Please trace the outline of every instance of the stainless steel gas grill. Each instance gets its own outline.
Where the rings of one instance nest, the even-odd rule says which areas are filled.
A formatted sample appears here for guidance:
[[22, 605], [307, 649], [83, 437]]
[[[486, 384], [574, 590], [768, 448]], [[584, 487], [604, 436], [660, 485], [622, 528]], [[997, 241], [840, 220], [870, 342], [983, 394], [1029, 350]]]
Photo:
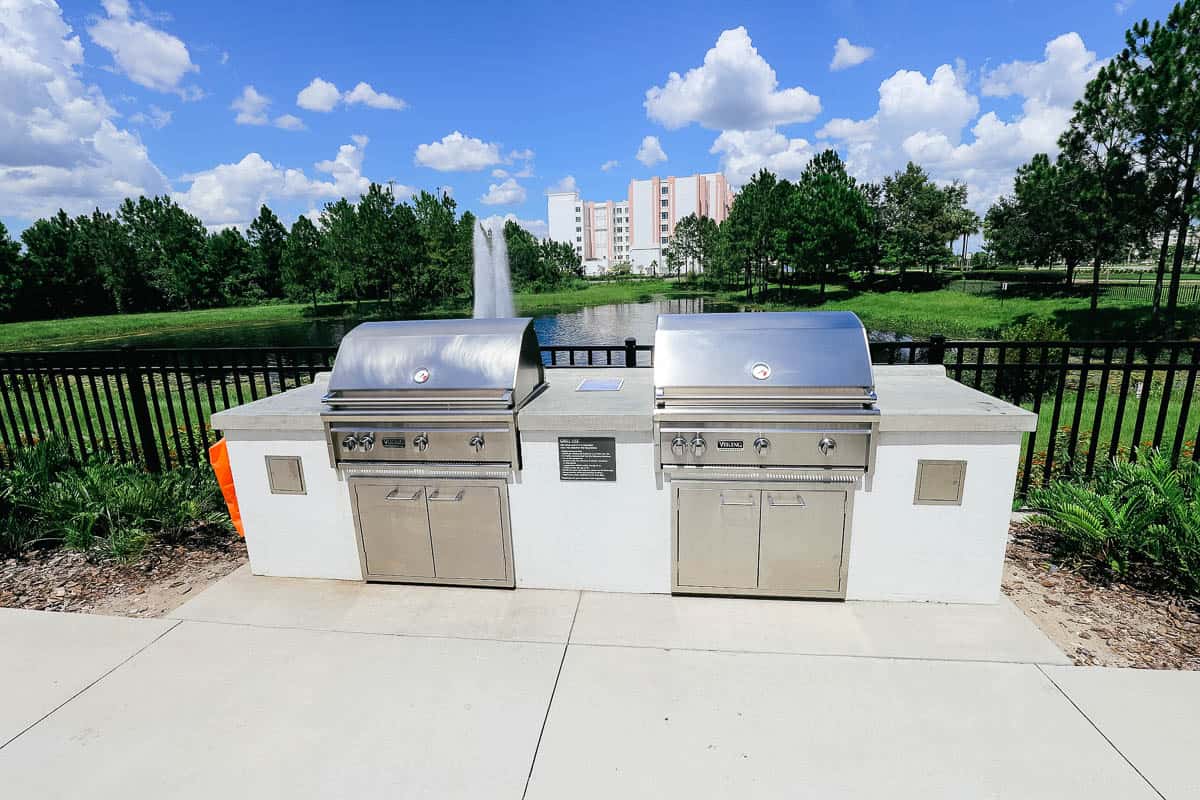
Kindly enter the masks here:
[[846, 312], [800, 312], [678, 315], [659, 316], [654, 349], [655, 433], [659, 480], [668, 482], [672, 497], [673, 591], [685, 593], [844, 598], [853, 492], [871, 473], [878, 426], [873, 374], [865, 330], [856, 315]]
[[322, 416], [331, 463], [348, 483], [364, 577], [369, 580], [513, 587], [514, 583], [507, 483], [519, 479], [521, 461], [518, 419], [519, 410], [546, 387], [533, 321], [525, 318], [365, 323], [350, 331], [341, 342], [331, 375]]

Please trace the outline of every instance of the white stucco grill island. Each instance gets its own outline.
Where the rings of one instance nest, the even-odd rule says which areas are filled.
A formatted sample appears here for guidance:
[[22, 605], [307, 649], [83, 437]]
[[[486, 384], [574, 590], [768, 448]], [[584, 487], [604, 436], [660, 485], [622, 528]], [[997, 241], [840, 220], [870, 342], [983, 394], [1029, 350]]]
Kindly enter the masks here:
[[[998, 598], [1022, 433], [1035, 429], [1035, 415], [950, 380], [941, 366], [875, 366], [878, 424], [870, 477], [853, 485], [853, 510], [845, 568], [845, 599], [991, 603]], [[673, 573], [671, 481], [656, 482], [653, 371], [628, 368], [546, 369], [547, 387], [520, 410], [518, 426], [522, 467], [507, 484], [515, 586], [645, 593], [670, 593]], [[350, 494], [330, 459], [321, 415], [329, 377], [325, 373], [313, 384], [212, 415], [212, 427], [225, 432], [253, 573], [262, 575], [363, 580]], [[273, 493], [267, 464], [272, 456], [300, 460], [300, 493]], [[600, 391], [579, 391], [584, 380], [616, 382]]]

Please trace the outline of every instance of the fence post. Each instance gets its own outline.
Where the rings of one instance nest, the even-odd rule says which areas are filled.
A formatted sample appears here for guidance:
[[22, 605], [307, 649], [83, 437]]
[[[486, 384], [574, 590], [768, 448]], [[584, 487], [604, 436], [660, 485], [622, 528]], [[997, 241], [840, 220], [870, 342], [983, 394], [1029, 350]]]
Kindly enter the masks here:
[[128, 387], [131, 411], [134, 417], [140, 447], [145, 465], [148, 471], [157, 473], [161, 471], [162, 467], [152, 425], [149, 404], [139, 369], [140, 361], [138, 354], [132, 345], [121, 346], [122, 356], [121, 360]]
[[928, 349], [928, 360], [929, 364], [944, 364], [946, 345], [946, 336], [939, 334], [933, 334], [930, 338], [930, 345]]
[[627, 337], [624, 342], [625, 362], [625, 367], [637, 367], [637, 345], [636, 338], [632, 337]]

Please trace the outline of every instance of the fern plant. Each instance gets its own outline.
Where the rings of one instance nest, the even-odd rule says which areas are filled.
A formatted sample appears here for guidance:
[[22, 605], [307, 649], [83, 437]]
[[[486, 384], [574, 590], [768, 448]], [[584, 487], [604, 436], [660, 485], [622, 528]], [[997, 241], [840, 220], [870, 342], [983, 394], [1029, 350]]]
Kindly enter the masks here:
[[96, 459], [83, 465], [74, 460], [69, 445], [60, 439], [50, 438], [14, 454], [13, 469], [0, 472], [0, 554], [15, 554], [34, 544], [62, 544], [79, 550], [98, 548], [121, 560], [135, 559], [152, 539], [178, 542], [200, 527], [232, 529], [220, 493], [210, 469], [182, 467], [151, 475], [134, 465]]
[[1078, 561], [1093, 560], [1115, 575], [1127, 574], [1132, 567], [1147, 567], [1174, 587], [1192, 594], [1200, 594], [1200, 465], [1189, 461], [1173, 466], [1168, 457], [1153, 449], [1140, 449], [1134, 462], [1113, 462], [1100, 467], [1091, 481], [1056, 480], [1045, 488], [1032, 490], [1028, 499], [1036, 513], [1034, 520], [1056, 531], [1061, 554]]

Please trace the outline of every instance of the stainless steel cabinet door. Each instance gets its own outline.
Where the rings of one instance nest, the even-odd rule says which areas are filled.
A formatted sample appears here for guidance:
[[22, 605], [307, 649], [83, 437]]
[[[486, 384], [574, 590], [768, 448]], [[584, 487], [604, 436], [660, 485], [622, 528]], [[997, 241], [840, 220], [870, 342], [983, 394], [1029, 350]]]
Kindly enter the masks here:
[[366, 570], [369, 576], [428, 578], [434, 577], [433, 551], [426, 502], [426, 490], [422, 485], [375, 482], [353, 482], [353, 497], [360, 533]]
[[837, 490], [813, 490], [787, 491], [765, 490], [763, 494], [759, 589], [798, 595], [812, 591], [837, 592], [841, 589], [843, 543], [845, 528], [846, 491]]
[[434, 560], [438, 579], [506, 580], [505, 540], [500, 489], [494, 486], [447, 484], [426, 487]]
[[758, 582], [760, 492], [756, 490], [680, 487], [676, 488], [677, 530], [677, 584], [681, 586], [743, 588], [755, 588]]

